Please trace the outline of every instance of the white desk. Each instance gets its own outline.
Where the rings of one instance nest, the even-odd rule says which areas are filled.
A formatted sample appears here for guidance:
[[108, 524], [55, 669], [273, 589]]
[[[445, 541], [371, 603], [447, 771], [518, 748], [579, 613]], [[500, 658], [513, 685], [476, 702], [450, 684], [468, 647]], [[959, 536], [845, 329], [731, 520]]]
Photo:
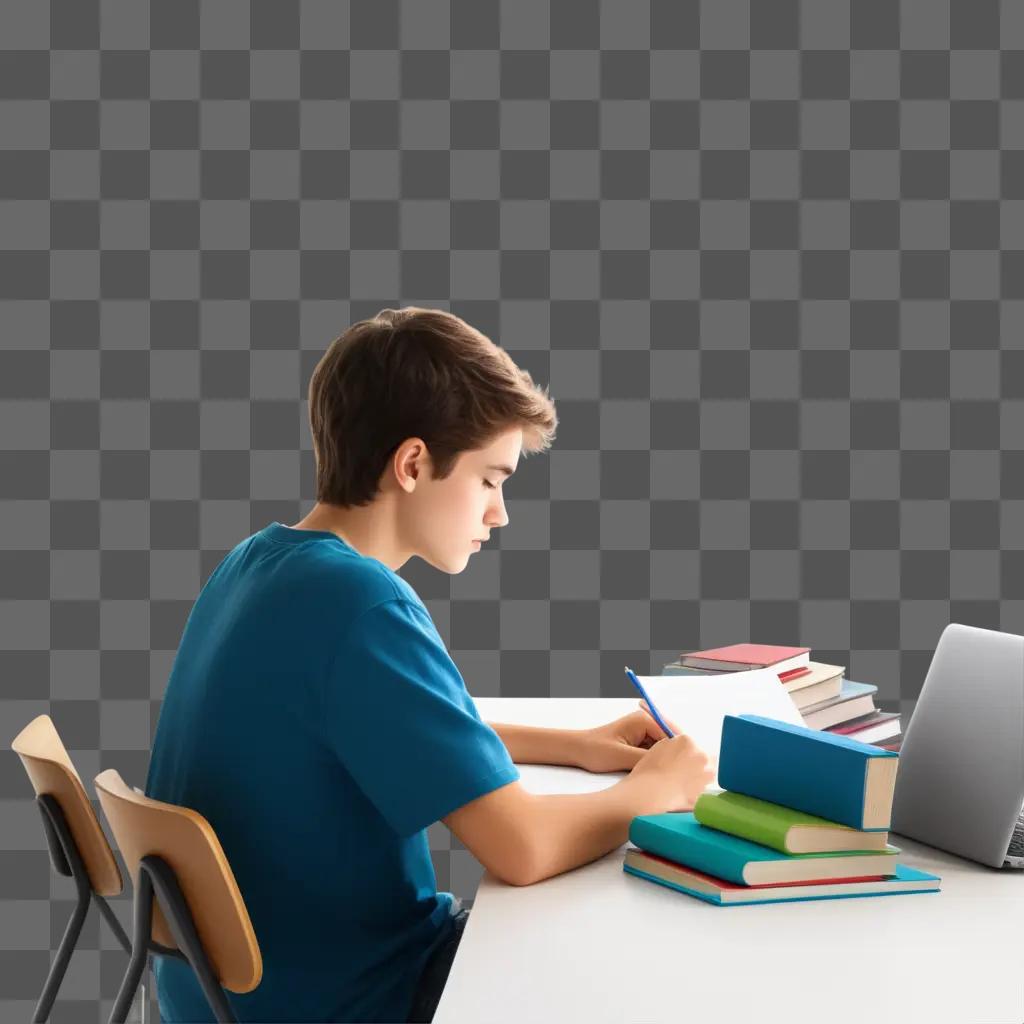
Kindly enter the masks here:
[[[622, 848], [595, 862], [528, 887], [509, 887], [484, 874], [435, 1019], [440, 1024], [489, 1024], [493, 1022], [651, 1022], [784, 1021], [788, 1024], [860, 1024], [873, 1018], [948, 1024], [1020, 1024], [1024, 1019], [1024, 872], [1000, 872], [896, 836], [903, 861], [941, 876], [940, 893], [741, 907], [717, 907], [622, 872]], [[633, 699], [533, 699], [481, 698], [476, 701], [485, 720], [577, 728], [610, 720], [637, 707]], [[559, 768], [535, 774], [529, 789], [556, 786]], [[594, 776], [595, 789], [620, 777]], [[522, 767], [525, 785], [532, 766]]]

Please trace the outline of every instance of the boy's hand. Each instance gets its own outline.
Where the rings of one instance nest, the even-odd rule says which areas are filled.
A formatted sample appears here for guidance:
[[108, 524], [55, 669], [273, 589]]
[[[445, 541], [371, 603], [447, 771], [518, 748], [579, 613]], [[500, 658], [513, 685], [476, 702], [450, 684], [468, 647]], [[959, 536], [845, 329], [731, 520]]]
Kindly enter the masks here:
[[[578, 766], [590, 772], [599, 773], [631, 770], [655, 743], [664, 738], [665, 734], [649, 712], [645, 701], [640, 700], [638, 710], [604, 725], [580, 731]], [[682, 730], [670, 719], [665, 720], [677, 736]]]

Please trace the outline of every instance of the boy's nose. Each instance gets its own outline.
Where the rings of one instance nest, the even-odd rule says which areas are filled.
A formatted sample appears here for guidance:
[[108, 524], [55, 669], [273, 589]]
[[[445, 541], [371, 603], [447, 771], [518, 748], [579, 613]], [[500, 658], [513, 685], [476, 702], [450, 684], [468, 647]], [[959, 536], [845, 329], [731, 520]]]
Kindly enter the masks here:
[[499, 528], [505, 526], [509, 520], [503, 501], [500, 506], [491, 513], [485, 520], [485, 524], [490, 528]]
[[496, 505], [493, 505], [488, 508], [488, 514], [485, 518], [486, 525], [495, 528], [499, 528], [507, 524], [509, 520], [505, 506], [503, 495], [499, 492]]

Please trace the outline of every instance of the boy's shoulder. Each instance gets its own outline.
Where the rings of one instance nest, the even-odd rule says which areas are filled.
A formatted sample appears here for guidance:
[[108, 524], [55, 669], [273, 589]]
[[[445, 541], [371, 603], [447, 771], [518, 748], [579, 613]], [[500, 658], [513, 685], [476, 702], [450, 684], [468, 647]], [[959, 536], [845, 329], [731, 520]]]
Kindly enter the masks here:
[[405, 579], [378, 560], [371, 557], [356, 555], [350, 552], [332, 552], [330, 556], [321, 562], [319, 576], [327, 586], [335, 589], [337, 597], [348, 605], [351, 614], [358, 614], [380, 604], [395, 600], [410, 602], [422, 608], [424, 604], [417, 592]]
[[365, 608], [391, 600], [404, 600], [422, 607], [422, 601], [416, 591], [404, 578], [376, 559], [364, 557], [359, 559], [356, 571], [364, 589]]

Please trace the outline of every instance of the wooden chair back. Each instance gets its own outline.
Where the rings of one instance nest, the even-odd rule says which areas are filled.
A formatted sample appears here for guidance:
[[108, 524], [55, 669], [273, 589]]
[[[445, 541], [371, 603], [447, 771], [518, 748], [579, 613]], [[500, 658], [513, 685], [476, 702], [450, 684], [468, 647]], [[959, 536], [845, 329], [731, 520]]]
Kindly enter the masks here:
[[50, 716], [42, 713], [23, 728], [10, 745], [21, 759], [37, 796], [51, 795], [59, 804], [81, 856], [93, 890], [104, 898], [122, 893], [123, 880], [113, 852], [77, 772]]
[[[201, 814], [188, 808], [151, 799], [128, 786], [115, 769], [107, 769], [94, 779], [99, 799], [133, 882], [137, 888], [140, 860], [152, 854], [163, 859], [173, 869], [207, 955], [221, 985], [239, 994], [255, 989], [263, 976], [261, 953], [241, 892], [214, 829]], [[154, 899], [152, 940], [166, 947], [178, 948], [159, 903]]]

